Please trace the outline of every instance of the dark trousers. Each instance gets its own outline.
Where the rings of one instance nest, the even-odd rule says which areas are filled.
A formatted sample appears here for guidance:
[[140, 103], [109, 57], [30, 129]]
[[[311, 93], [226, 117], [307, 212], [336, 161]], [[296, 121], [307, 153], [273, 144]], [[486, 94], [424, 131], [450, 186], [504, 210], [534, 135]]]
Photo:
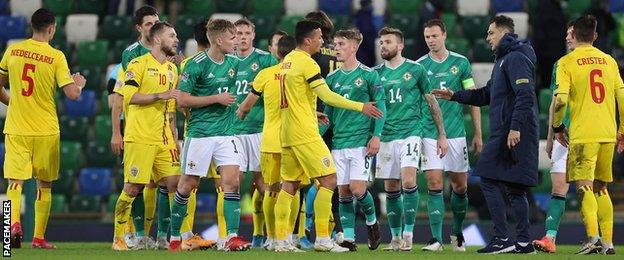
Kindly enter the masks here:
[[504, 193], [509, 200], [515, 220], [516, 220], [516, 242], [530, 242], [529, 231], [529, 207], [527, 199], [527, 193], [528, 187], [523, 185], [509, 183], [487, 178], [481, 178], [481, 186], [494, 226], [495, 236], [501, 238], [508, 238], [509, 235], [507, 227], [506, 212], [507, 207], [505, 198], [503, 196]]

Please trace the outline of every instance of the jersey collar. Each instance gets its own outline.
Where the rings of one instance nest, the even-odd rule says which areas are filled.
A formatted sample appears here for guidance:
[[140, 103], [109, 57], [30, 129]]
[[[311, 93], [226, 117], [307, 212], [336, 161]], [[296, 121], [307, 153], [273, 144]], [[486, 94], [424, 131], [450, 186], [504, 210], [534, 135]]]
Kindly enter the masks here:
[[256, 48], [254, 47], [252, 47], [252, 50], [247, 56], [243, 57], [239, 56], [237, 52], [237, 55], [236, 56], [242, 61], [243, 61], [249, 57], [255, 52]]
[[443, 63], [448, 59], [450, 55], [450, 51], [446, 50], [446, 56], [440, 61], [436, 60], [430, 53], [426, 54], [430, 57], [430, 59], [433, 61], [439, 64]]
[[340, 71], [346, 75], [348, 75], [360, 67], [361, 63], [358, 61], [356, 65], [353, 69], [348, 71], [344, 69], [344, 66], [341, 66]]
[[403, 60], [400, 64], [393, 68], [394, 67], [391, 67], [388, 61], [384, 61], [384, 66], [391, 70], [394, 70], [400, 67], [406, 62], [407, 58], [403, 57], [402, 56]]

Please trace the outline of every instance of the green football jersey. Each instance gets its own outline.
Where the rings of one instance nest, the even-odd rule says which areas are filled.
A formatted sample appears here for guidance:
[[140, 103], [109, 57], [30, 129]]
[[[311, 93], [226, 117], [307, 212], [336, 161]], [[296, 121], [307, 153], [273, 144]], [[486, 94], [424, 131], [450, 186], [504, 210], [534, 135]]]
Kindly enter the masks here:
[[[435, 60], [428, 54], [421, 57], [417, 62], [421, 64], [427, 70], [427, 74], [431, 83], [432, 89], [449, 89], [455, 92], [465, 89], [474, 87], [474, 81], [472, 77], [471, 65], [467, 58], [449, 50], [447, 58], [443, 61], [439, 62]], [[436, 99], [440, 107], [443, 118], [445, 132], [448, 138], [458, 138], [466, 136], [463, 113], [463, 105], [456, 102], [440, 99]], [[435, 123], [426, 103], [424, 107], [423, 124], [423, 138], [437, 139], [438, 133]]]
[[[552, 75], [550, 86], [550, 89], [554, 91], [555, 91], [557, 87], [556, 82], [556, 71], [558, 63], [559, 62], [555, 62], [553, 66]], [[568, 129], [570, 126], [570, 107], [568, 104], [566, 111], [566, 112], [564, 116], [563, 123]]]
[[[255, 48], [247, 57], [238, 57], [240, 60], [235, 84], [236, 89], [234, 93], [237, 95], [236, 104], [238, 107], [246, 98], [251, 88], [251, 84], [260, 70], [277, 64], [277, 60], [268, 52]], [[246, 117], [244, 121], [241, 121], [237, 116], [234, 120], [233, 130], [233, 134], [253, 134], [262, 132], [264, 116], [264, 107], [263, 100], [261, 97], [252, 108]]]
[[[335, 92], [350, 100], [364, 103], [372, 101], [381, 101], [385, 99], [385, 95], [377, 72], [361, 63], [356, 68], [350, 71], [346, 71], [341, 68], [330, 72], [326, 80], [329, 87]], [[374, 127], [374, 122], [371, 118], [360, 113], [344, 109], [327, 106], [325, 108], [333, 128], [333, 149], [341, 149], [361, 147], [366, 146], [372, 135]]]
[[122, 60], [121, 64], [124, 72], [127, 68], [127, 66], [131, 60], [138, 57], [150, 52], [150, 49], [149, 49], [144, 46], [138, 41], [137, 41], [126, 48], [122, 53]]
[[[239, 61], [237, 57], [227, 54], [221, 63], [216, 63], [204, 52], [198, 54], [188, 61], [184, 67], [184, 71], [180, 77], [179, 89], [193, 96], [207, 96], [219, 94], [225, 92], [233, 93], [235, 89], [236, 74]], [[189, 110], [190, 114], [186, 136], [196, 138], [201, 137], [224, 136], [232, 135], [231, 128], [235, 114], [236, 105], [227, 107], [220, 104], [213, 104], [208, 106], [197, 108], [192, 108]]]
[[381, 141], [386, 142], [403, 139], [412, 136], [421, 136], [422, 132], [421, 122], [423, 104], [425, 103], [424, 94], [430, 92], [430, 83], [423, 66], [412, 60], [405, 59], [403, 63], [395, 68], [388, 67], [386, 63], [380, 64], [374, 68], [378, 73], [385, 92], [386, 100], [386, 118], [382, 133]]

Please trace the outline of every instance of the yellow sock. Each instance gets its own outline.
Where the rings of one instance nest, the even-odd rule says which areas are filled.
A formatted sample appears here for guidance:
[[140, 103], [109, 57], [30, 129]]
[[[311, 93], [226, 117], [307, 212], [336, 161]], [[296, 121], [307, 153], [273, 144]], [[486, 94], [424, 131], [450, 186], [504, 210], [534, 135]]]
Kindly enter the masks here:
[[118, 199], [115, 207], [114, 224], [114, 238], [123, 238], [124, 228], [127, 222], [131, 222], [128, 217], [129, 216], [128, 211], [130, 211], [132, 203], [135, 198], [129, 196], [126, 192], [122, 191]]
[[157, 187], [152, 188], [147, 186], [145, 186], [143, 193], [144, 198], [145, 212], [145, 219], [144, 223], [145, 233], [149, 237], [150, 233], [155, 213], [157, 202]]
[[50, 212], [51, 200], [51, 188], [39, 188], [37, 191], [37, 195], [35, 203], [35, 217], [34, 234], [34, 238], [44, 239]]
[[329, 215], [328, 230], [328, 234], [332, 234], [336, 225], [335, 222], [334, 216], [332, 212], [331, 211]]
[[224, 194], [222, 188], [219, 188], [217, 192], [218, 192], [216, 210], [217, 215], [218, 235], [219, 239], [225, 239], [227, 236], [226, 224], [223, 206], [224, 206]]
[[264, 226], [265, 218], [263, 210], [263, 195], [256, 189], [253, 193], [252, 198], [253, 212], [252, 216], [253, 224], [253, 236], [264, 236]]
[[614, 218], [613, 213], [613, 205], [609, 194], [606, 188], [601, 190], [597, 193], [595, 193], [595, 197], [597, 202], [597, 216], [603, 243], [612, 244], [613, 232], [613, 222]]
[[276, 203], [278, 192], [265, 191], [263, 202], [263, 210], [265, 218], [266, 229], [268, 238], [275, 238], [276, 234], [275, 229], [275, 215], [274, 208]]
[[[135, 227], [133, 223], [133, 221], [128, 221], [126, 225], [125, 226], [125, 233], [130, 233], [134, 234], [136, 232]], [[127, 219], [132, 219], [131, 214], [131, 210], [130, 208], [127, 212]]]
[[21, 199], [22, 197], [22, 185], [17, 183], [11, 183], [8, 189], [7, 190], [7, 199], [11, 201], [11, 225], [17, 222], [20, 222]]
[[278, 195], [277, 200], [275, 206], [275, 221], [276, 235], [276, 239], [282, 241], [286, 240], [291, 230], [289, 230], [289, 219], [291, 208], [291, 203], [293, 199], [293, 195], [288, 193], [283, 190], [281, 190]]
[[305, 202], [305, 198], [303, 198], [303, 202], [301, 204], [298, 218], [299, 216], [298, 234], [300, 238], [306, 236], [305, 232], [306, 212]]
[[296, 220], [299, 215], [300, 199], [300, 193], [298, 190], [293, 196], [293, 198], [290, 204], [290, 211], [288, 223], [288, 229], [290, 234], [294, 233]]
[[577, 193], [580, 199], [581, 205], [581, 212], [586, 229], [587, 237], [597, 237], [599, 234], [598, 229], [597, 210], [597, 202], [596, 198], [593, 194], [591, 186], [582, 186], [577, 189]]
[[196, 189], [193, 189], [190, 194], [187, 206], [187, 214], [183, 220], [183, 222], [180, 230], [181, 234], [187, 233], [188, 232], [192, 232], [193, 219], [194, 219], [196, 204], [197, 204]]
[[332, 199], [333, 191], [328, 189], [324, 187], [319, 187], [314, 203], [315, 218], [315, 222], [317, 234], [317, 238], [326, 238], [330, 237], [330, 216], [332, 213], [331, 209], [332, 205]]

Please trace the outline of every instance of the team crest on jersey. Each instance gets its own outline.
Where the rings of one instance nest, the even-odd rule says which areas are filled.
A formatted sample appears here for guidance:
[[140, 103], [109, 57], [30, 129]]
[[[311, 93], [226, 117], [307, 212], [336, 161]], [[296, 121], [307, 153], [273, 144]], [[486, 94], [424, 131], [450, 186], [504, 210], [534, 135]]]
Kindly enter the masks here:
[[169, 81], [173, 81], [174, 75], [173, 71], [170, 70], [168, 71]]
[[196, 166], [195, 162], [191, 161], [187, 164], [189, 170], [194, 170]]
[[457, 66], [453, 66], [450, 68], [450, 71], [452, 74], [456, 74], [460, 71], [459, 70]]
[[257, 71], [259, 67], [258, 63], [254, 62], [255, 63], [252, 63], [251, 67], [250, 67], [252, 71]]
[[126, 72], [126, 76], [125, 79], [127, 80], [131, 80], [135, 78], [135, 74], [131, 71], [127, 71], [129, 72]]
[[403, 75], [403, 79], [406, 81], [409, 81], [412, 77], [411, 73], [407, 72]]
[[324, 157], [322, 160], [322, 162], [325, 166], [325, 167], [329, 168], [331, 163], [330, 159], [328, 157]]
[[235, 72], [231, 67], [228, 71], [229, 78], [230, 77], [234, 77], [235, 73]]
[[358, 87], [359, 87], [363, 84], [363, 80], [361, 78], [357, 78], [354, 82], [354, 84]]
[[132, 166], [130, 170], [130, 174], [134, 177], [138, 177], [137, 176], [139, 172], [139, 168], [136, 166]]

